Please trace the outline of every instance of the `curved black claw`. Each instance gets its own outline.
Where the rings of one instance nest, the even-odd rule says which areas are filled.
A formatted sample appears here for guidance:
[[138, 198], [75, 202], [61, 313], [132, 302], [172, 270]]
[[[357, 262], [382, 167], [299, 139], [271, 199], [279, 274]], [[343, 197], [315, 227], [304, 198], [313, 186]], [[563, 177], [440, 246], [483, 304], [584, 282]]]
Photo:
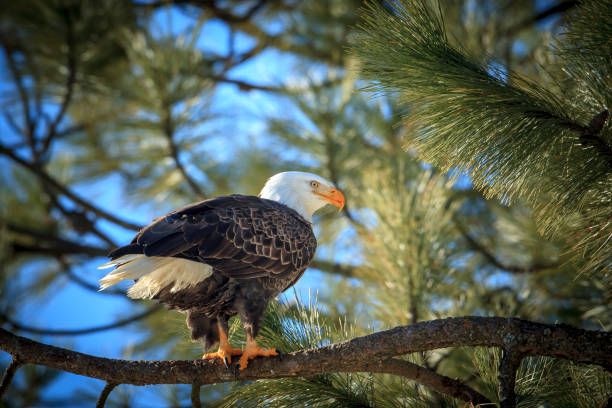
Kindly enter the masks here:
[[237, 363], [235, 364], [234, 365], [234, 381], [238, 381], [238, 377], [240, 365], [241, 364]]
[[227, 357], [224, 357], [223, 360], [226, 368], [228, 369], [230, 368], [229, 365], [229, 361]]

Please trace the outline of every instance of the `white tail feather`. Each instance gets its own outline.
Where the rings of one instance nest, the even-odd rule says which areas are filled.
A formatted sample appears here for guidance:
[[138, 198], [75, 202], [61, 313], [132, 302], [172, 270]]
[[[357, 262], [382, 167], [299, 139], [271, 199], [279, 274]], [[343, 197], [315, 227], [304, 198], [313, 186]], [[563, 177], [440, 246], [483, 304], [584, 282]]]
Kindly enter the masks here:
[[128, 255], [121, 256], [121, 257], [114, 260], [112, 260], [98, 267], [97, 269], [106, 269], [120, 265], [131, 261], [138, 258], [141, 258], [145, 255], [139, 254], [126, 254]]
[[103, 290], [124, 280], [139, 280], [128, 291], [128, 297], [133, 298], [145, 299], [154, 297], [160, 290], [170, 285], [172, 293], [196, 284], [210, 277], [213, 272], [210, 265], [179, 258], [169, 257], [148, 257], [144, 255], [128, 254], [99, 267], [99, 269], [117, 266], [117, 268], [109, 273], [100, 280], [100, 290]]

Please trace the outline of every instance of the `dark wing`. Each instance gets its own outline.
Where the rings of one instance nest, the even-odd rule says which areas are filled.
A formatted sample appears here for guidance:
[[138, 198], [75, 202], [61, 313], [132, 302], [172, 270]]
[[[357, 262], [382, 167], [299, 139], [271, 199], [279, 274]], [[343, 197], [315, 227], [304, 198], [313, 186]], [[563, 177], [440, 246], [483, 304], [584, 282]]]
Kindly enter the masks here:
[[129, 245], [117, 249], [109, 255], [114, 259], [127, 254], [140, 253], [150, 256], [166, 256], [179, 257], [208, 264], [225, 276], [240, 279], [262, 277], [295, 278], [295, 272], [304, 270], [313, 258], [316, 248], [316, 241], [310, 224], [296, 212], [288, 207], [273, 201], [251, 196], [232, 195], [199, 202], [170, 213], [156, 220], [140, 232]]

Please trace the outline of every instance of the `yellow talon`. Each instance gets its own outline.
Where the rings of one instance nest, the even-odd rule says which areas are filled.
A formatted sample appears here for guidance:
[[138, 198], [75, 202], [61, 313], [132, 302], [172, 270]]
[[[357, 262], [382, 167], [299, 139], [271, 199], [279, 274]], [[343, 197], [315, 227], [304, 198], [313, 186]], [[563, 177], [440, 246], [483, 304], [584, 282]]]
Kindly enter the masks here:
[[220, 358], [225, 364], [228, 369], [231, 362], [231, 357], [242, 354], [242, 349], [236, 349], [232, 348], [229, 344], [226, 344], [226, 347], [219, 346], [218, 352], [204, 354], [202, 358], [205, 359], [209, 359]]
[[257, 357], [267, 357], [274, 356], [278, 355], [278, 351], [274, 349], [267, 349], [261, 348], [253, 339], [252, 341], [248, 340], [247, 345], [239, 361], [240, 370], [244, 370], [248, 365], [248, 361]]
[[243, 353], [241, 349], [232, 348], [228, 341], [226, 332], [225, 334], [222, 328], [219, 324], [219, 335], [220, 333], [219, 346], [217, 352], [204, 354], [202, 358], [205, 359], [209, 359], [220, 358], [224, 363], [228, 369], [231, 362], [231, 357], [236, 355], [240, 355]]

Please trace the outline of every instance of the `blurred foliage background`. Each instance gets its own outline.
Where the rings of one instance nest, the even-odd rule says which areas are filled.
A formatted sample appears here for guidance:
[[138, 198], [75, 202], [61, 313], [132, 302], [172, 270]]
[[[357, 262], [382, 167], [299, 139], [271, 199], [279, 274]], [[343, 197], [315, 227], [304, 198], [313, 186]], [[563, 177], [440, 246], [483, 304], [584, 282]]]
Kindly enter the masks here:
[[[611, 258], [612, 173], [611, 166], [612, 121], [592, 122], [593, 117], [611, 106], [612, 65], [610, 1], [522, 0], [373, 1], [227, 0], [30, 0], [0, 3], [1, 86], [0, 151], [0, 323], [8, 330], [54, 344], [109, 357], [192, 359], [200, 356], [199, 345], [189, 343], [182, 315], [123, 298], [122, 291], [97, 292], [98, 266], [111, 248], [126, 243], [140, 226], [172, 209], [196, 200], [236, 192], [256, 195], [267, 178], [278, 171], [301, 170], [317, 173], [340, 186], [348, 203], [341, 216], [323, 209], [315, 223], [320, 246], [316, 260], [296, 289], [271, 306], [262, 336], [285, 352], [421, 321], [459, 315], [509, 316], [592, 329], [612, 329]], [[405, 379], [365, 373], [202, 387], [202, 401], [227, 406], [465, 406]], [[611, 380], [598, 369], [545, 359], [526, 359], [519, 373], [518, 406], [603, 406], [612, 393]], [[103, 384], [38, 367], [22, 368], [1, 405], [7, 407], [92, 406]], [[441, 374], [459, 378], [496, 402], [496, 351], [484, 349], [449, 349], [405, 357]], [[188, 386], [122, 387], [113, 392], [106, 406], [189, 406]], [[239, 346], [242, 333], [234, 327], [233, 340]]]

